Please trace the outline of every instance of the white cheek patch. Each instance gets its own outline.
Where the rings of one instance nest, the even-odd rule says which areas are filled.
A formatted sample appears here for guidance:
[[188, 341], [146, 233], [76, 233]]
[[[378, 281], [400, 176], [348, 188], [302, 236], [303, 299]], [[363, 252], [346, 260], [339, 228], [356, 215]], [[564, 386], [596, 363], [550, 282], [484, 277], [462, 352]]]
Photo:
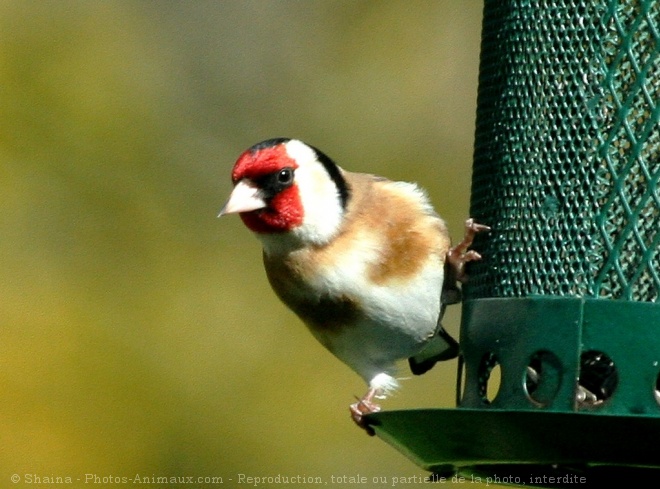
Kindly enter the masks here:
[[314, 150], [307, 145], [301, 141], [297, 140], [290, 140], [285, 144], [287, 155], [299, 164], [299, 165], [303, 165], [307, 162], [311, 162], [316, 160], [316, 156]]
[[286, 144], [287, 152], [299, 165], [295, 172], [295, 178], [304, 212], [303, 224], [292, 231], [302, 240], [316, 244], [324, 244], [333, 238], [340, 226], [343, 215], [343, 210], [337, 186], [321, 163], [317, 161], [315, 152], [301, 141], [291, 140]]

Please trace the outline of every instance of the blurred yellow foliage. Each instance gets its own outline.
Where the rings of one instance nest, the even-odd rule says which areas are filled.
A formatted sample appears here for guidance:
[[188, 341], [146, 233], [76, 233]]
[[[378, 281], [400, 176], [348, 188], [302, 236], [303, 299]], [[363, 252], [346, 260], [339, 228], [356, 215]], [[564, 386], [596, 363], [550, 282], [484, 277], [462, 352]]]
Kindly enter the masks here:
[[[24, 2], [11, 0], [0, 3], [0, 327], [0, 444], [0, 486], [9, 487], [9, 477], [72, 477], [74, 485], [84, 485], [85, 476], [221, 476], [225, 485], [237, 485], [238, 474], [322, 476], [361, 474], [368, 477], [423, 474], [412, 463], [378, 439], [369, 439], [349, 422], [347, 406], [364, 388], [359, 378], [322, 349], [270, 291], [262, 271], [259, 245], [236, 218], [214, 219], [230, 188], [229, 170], [240, 151], [269, 136], [299, 137], [321, 148], [347, 168], [421, 182], [458, 239], [468, 207], [482, 2], [396, 1], [282, 1], [164, 2], [104, 1]], [[405, 383], [401, 394], [384, 405], [386, 409], [453, 405], [456, 364], [447, 364]], [[451, 311], [447, 328], [457, 334], [458, 311]]]

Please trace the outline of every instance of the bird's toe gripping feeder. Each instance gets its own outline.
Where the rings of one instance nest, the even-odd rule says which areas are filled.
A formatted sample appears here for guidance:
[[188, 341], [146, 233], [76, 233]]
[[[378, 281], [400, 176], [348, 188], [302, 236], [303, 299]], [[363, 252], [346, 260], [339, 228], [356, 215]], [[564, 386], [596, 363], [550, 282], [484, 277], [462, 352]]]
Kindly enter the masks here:
[[[660, 475], [660, 184], [660, 0], [529, 1], [519, 0], [489, 0], [485, 1], [471, 207], [471, 216], [493, 229], [488, 235], [478, 235], [475, 246], [484, 259], [472, 265], [463, 306], [457, 408], [384, 412], [369, 416], [376, 433], [431, 473], [457, 473], [512, 484], [557, 487], [577, 482], [593, 482], [615, 475]], [[497, 392], [493, 393], [496, 371], [500, 380]]]

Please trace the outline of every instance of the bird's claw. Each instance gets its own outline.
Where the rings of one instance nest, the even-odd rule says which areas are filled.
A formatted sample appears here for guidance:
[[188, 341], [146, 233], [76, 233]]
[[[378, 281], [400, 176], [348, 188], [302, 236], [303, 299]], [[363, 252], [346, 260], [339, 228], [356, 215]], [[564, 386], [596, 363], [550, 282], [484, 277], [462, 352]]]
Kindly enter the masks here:
[[351, 417], [357, 426], [365, 430], [369, 436], [375, 436], [375, 430], [365, 422], [364, 416], [373, 413], [379, 412], [382, 408], [377, 404], [372, 401], [376, 395], [377, 391], [376, 389], [369, 389], [369, 391], [357, 402], [350, 405], [350, 409]]
[[454, 247], [450, 249], [447, 255], [447, 260], [454, 273], [455, 279], [463, 283], [467, 281], [468, 277], [465, 271], [465, 264], [472, 261], [477, 261], [481, 259], [481, 255], [477, 252], [469, 249], [472, 244], [477, 233], [491, 230], [489, 226], [483, 225], [475, 222], [473, 218], [468, 218], [465, 223], [465, 231], [463, 240]]

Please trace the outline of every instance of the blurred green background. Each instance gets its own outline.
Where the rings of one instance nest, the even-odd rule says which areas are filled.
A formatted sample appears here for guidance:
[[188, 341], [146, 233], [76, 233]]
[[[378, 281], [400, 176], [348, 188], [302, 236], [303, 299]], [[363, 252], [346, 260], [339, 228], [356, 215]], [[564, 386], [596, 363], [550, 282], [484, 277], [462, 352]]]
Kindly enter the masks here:
[[[279, 136], [297, 137], [320, 147], [343, 167], [421, 183], [448, 224], [456, 241], [468, 212], [482, 6], [480, 1], [145, 1], [0, 1], [0, 316], [2, 336], [0, 343], [0, 486], [8, 487], [10, 474], [83, 478], [87, 474], [105, 476], [221, 476], [230, 487], [240, 474], [321, 476], [411, 477], [427, 475], [380, 439], [368, 437], [349, 420], [348, 404], [366, 388], [357, 376], [326, 352], [270, 291], [262, 269], [259, 244], [235, 216], [215, 219], [230, 190], [229, 172], [238, 154], [259, 140]], [[383, 408], [453, 407], [457, 363], [447, 362], [421, 377], [403, 381], [403, 389]], [[450, 309], [446, 329], [458, 334], [460, 306]]]

